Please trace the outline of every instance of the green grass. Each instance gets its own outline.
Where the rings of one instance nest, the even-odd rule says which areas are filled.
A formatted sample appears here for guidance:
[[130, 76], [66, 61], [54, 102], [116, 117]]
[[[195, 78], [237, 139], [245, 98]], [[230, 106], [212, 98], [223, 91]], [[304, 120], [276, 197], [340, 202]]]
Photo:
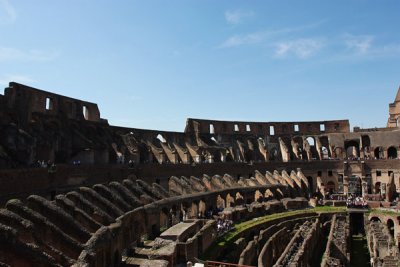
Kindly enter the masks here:
[[213, 243], [201, 257], [203, 259], [210, 259], [217, 260], [217, 257], [222, 249], [228, 245], [233, 244], [234, 241], [240, 237], [241, 233], [249, 229], [262, 224], [275, 220], [295, 215], [298, 215], [308, 213], [324, 213], [345, 212], [347, 207], [340, 207], [322, 206], [318, 207], [309, 209], [290, 211], [268, 215], [247, 221], [234, 225], [235, 230], [228, 233], [220, 237], [216, 240]]
[[369, 212], [369, 214], [377, 214], [390, 215], [399, 216], [400, 214], [400, 212], [392, 211], [383, 210], [379, 209], [371, 209]]

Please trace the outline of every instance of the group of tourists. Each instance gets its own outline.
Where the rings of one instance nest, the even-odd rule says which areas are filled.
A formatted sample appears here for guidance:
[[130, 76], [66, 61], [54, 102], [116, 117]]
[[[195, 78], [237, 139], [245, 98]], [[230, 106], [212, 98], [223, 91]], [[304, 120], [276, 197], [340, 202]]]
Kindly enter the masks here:
[[362, 197], [358, 196], [353, 196], [355, 195], [350, 194], [347, 199], [346, 202], [347, 207], [350, 208], [363, 208], [367, 209], [368, 208], [368, 204], [366, 200]]
[[217, 221], [217, 231], [218, 235], [222, 235], [232, 230], [233, 230], [233, 222], [231, 220], [221, 219], [223, 218], [218, 218]]

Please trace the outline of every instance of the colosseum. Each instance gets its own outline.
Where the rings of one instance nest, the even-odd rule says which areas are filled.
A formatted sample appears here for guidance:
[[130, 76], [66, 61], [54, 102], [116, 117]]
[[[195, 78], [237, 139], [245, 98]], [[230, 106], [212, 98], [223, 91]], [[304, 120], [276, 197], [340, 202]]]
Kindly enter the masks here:
[[113, 126], [101, 117], [97, 104], [60, 95], [11, 82], [0, 97], [1, 138], [0, 145], [0, 266], [40, 267], [45, 266], [164, 266], [207, 266], [211, 267], [264, 266], [400, 266], [400, 159], [400, 88], [390, 106], [386, 128], [351, 128], [348, 120], [293, 122], [262, 122], [222, 121], [188, 118], [183, 133]]

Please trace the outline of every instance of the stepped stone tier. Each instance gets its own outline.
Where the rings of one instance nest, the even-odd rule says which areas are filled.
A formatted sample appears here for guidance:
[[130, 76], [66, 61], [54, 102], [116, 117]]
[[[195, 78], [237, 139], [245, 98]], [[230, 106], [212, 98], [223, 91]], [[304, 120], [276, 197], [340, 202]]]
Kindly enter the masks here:
[[[219, 236], [217, 219], [222, 217], [236, 223], [275, 213], [305, 209], [320, 203], [336, 206], [344, 205], [349, 194], [362, 196], [370, 208], [385, 208], [392, 211], [400, 207], [398, 198], [400, 191], [400, 130], [399, 126], [400, 90], [389, 107], [389, 116], [386, 128], [361, 129], [355, 126], [351, 132], [349, 120], [297, 122], [254, 122], [209, 120], [188, 118], [183, 132], [141, 129], [110, 125], [107, 120], [102, 118], [97, 104], [33, 88], [12, 81], [0, 97], [0, 266], [172, 266], [201, 258]], [[226, 249], [223, 260], [242, 265], [265, 266], [308, 266], [317, 263], [323, 266], [349, 266], [351, 259], [352, 212], [325, 214], [306, 212], [251, 228]], [[373, 266], [395, 266], [399, 258], [400, 216], [396, 213], [383, 213], [375, 215], [363, 215], [369, 251]], [[326, 246], [318, 246], [322, 242], [326, 242]]]

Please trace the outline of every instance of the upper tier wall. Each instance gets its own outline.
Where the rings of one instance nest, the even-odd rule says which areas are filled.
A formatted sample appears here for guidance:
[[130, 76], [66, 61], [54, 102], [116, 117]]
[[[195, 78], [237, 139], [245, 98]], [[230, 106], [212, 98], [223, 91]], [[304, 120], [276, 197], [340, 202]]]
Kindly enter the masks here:
[[319, 121], [309, 122], [249, 122], [227, 121], [197, 119], [189, 118], [186, 124], [185, 132], [189, 133], [212, 134], [244, 134], [267, 135], [283, 135], [288, 134], [292, 135], [294, 134], [303, 135], [307, 134], [312, 135], [316, 135], [326, 133], [346, 133], [350, 132], [350, 125], [348, 120]]
[[18, 120], [25, 125], [30, 122], [33, 113], [38, 113], [51, 116], [62, 117], [77, 120], [85, 120], [93, 122], [105, 122], [100, 117], [100, 112], [97, 104], [72, 98], [37, 89], [21, 84], [13, 82], [10, 82], [9, 87], [5, 89], [5, 93], [3, 99], [3, 108], [5, 108], [16, 113]]

